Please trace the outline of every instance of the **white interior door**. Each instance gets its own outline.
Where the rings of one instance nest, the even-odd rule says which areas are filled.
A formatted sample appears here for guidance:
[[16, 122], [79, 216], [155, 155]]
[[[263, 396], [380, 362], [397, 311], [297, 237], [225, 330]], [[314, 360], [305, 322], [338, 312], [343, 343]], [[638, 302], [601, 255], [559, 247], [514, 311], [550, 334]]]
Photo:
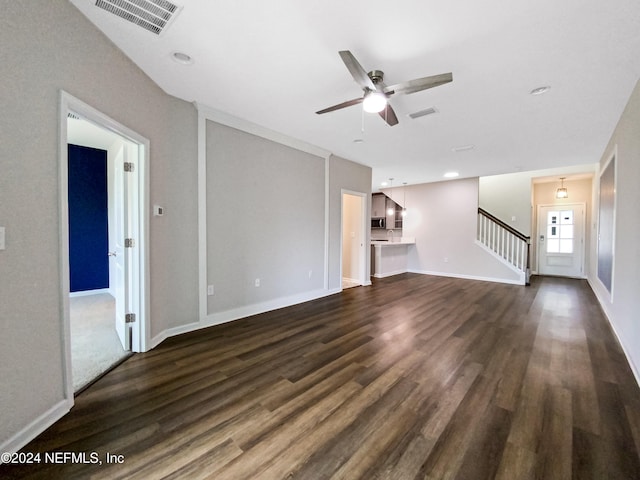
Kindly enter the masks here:
[[538, 274], [572, 277], [583, 277], [584, 249], [584, 204], [539, 206], [538, 213]]
[[127, 160], [127, 148], [123, 144], [116, 156], [115, 163], [114, 208], [115, 242], [113, 251], [110, 253], [112, 261], [115, 262], [115, 278], [113, 278], [115, 298], [115, 328], [124, 349], [131, 350], [131, 337], [130, 326], [127, 322], [127, 314], [130, 301], [130, 266], [129, 249], [125, 247], [125, 241], [129, 233], [129, 210], [128, 206], [129, 196], [129, 175], [124, 173], [124, 165]]

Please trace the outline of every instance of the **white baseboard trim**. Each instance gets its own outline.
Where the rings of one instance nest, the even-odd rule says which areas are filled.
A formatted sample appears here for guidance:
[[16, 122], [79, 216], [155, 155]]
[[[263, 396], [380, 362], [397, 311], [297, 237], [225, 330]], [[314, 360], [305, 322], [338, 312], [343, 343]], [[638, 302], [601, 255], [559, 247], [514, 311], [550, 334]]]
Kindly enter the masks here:
[[151, 340], [152, 349], [167, 338], [173, 336], [225, 323], [255, 315], [302, 303], [342, 292], [342, 288], [338, 288], [336, 289], [321, 289], [253, 304], [240, 307], [221, 312], [210, 314], [205, 317], [198, 322], [196, 322], [171, 328], [165, 331]]
[[597, 300], [604, 314], [622, 349], [638, 385], [640, 386], [640, 370], [633, 360], [615, 325], [612, 320], [613, 316], [608, 308], [607, 303], [603, 297], [600, 288], [597, 288], [589, 277], [587, 277], [587, 281]]
[[389, 272], [382, 274], [377, 273], [373, 275], [375, 279], [376, 278], [384, 278], [400, 274], [406, 273], [409, 271], [406, 269], [400, 269], [402, 270], [398, 270]]
[[521, 282], [517, 280], [510, 279], [506, 279], [491, 277], [486, 277], [476, 276], [446, 272], [426, 271], [417, 270], [409, 269], [408, 272], [413, 273], [428, 275], [447, 277], [466, 279], [472, 280], [485, 281], [497, 283], [501, 283], [517, 285], [525, 285], [524, 281]]
[[35, 419], [21, 430], [0, 445], [0, 452], [4, 452], [13, 453], [17, 452], [44, 431], [69, 412], [73, 404], [73, 400], [68, 399], [64, 399], [52, 407], [47, 411]]
[[108, 293], [106, 294], [111, 294], [111, 292], [109, 288], [105, 288], [103, 289], [87, 290], [83, 291], [71, 292], [69, 293], [70, 298], [88, 296], [101, 294]]

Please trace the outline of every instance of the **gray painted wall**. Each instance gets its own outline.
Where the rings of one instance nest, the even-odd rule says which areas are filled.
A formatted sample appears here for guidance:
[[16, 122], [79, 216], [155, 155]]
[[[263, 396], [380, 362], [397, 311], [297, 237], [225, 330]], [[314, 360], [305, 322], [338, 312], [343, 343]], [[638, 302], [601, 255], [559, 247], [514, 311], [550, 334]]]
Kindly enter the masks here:
[[[164, 217], [149, 216], [150, 276], [150, 338], [162, 338], [167, 332], [198, 323], [198, 196], [197, 111], [193, 105], [167, 95], [72, 6], [63, 0], [42, 2], [37, 10], [28, 2], [15, 2], [5, 5], [0, 27], [2, 81], [0, 85], [0, 226], [6, 227], [7, 250], [0, 251], [0, 379], [0, 445], [29, 440], [44, 419], [54, 417], [64, 403], [63, 332], [58, 176], [59, 154], [60, 91], [65, 91], [150, 140], [150, 203], [165, 207]], [[342, 188], [371, 194], [371, 169], [333, 156], [327, 160], [218, 125], [217, 140], [228, 162], [219, 163], [213, 152], [209, 187], [214, 203], [209, 210], [210, 265], [217, 292], [210, 309], [223, 309], [269, 298], [295, 296], [297, 291], [319, 290], [329, 293], [340, 288], [340, 209]], [[238, 272], [237, 264], [229, 264], [228, 258], [242, 259], [251, 270]], [[263, 282], [259, 290], [240, 283], [260, 277]], [[233, 206], [236, 211], [215, 210], [220, 202]], [[226, 283], [230, 288], [228, 297], [222, 295]]]
[[[590, 269], [588, 278], [619, 338], [632, 365], [636, 378], [640, 383], [640, 274], [640, 249], [638, 240], [640, 236], [640, 222], [638, 214], [638, 205], [640, 205], [640, 190], [637, 183], [640, 178], [640, 136], [637, 129], [640, 124], [640, 82], [638, 82], [620, 119], [600, 162], [600, 167], [603, 168], [617, 146], [616, 169], [616, 194], [615, 231], [613, 269], [613, 297], [611, 298], [597, 275], [597, 228], [592, 229], [592, 241]], [[594, 180], [594, 185], [599, 189], [599, 173]], [[597, 216], [598, 204], [593, 207], [593, 215]]]
[[531, 236], [532, 205], [531, 194], [531, 184], [532, 176], [530, 171], [510, 174], [483, 177], [479, 177], [479, 206], [525, 235]]
[[[370, 218], [371, 172], [370, 168], [333, 155], [329, 159], [329, 236], [328, 254], [329, 252], [328, 279], [329, 289], [340, 289], [342, 280], [340, 275], [341, 265], [341, 238], [342, 220], [341, 215], [342, 189], [367, 194], [366, 206], [366, 217]], [[370, 230], [365, 231], [365, 245], [366, 249], [365, 258], [370, 258]], [[370, 266], [368, 266], [365, 273], [365, 279], [368, 280], [370, 276]]]
[[52, 0], [35, 4], [31, 2], [5, 2], [0, 20], [0, 166], [0, 225], [6, 227], [6, 250], [0, 252], [0, 404], [0, 445], [63, 399], [63, 322], [61, 310], [58, 155], [59, 102], [60, 90], [64, 90], [150, 140], [150, 201], [165, 206], [167, 214], [160, 218], [150, 217], [150, 263], [151, 335], [197, 319], [197, 113], [192, 105], [167, 95], [72, 6], [64, 0]]
[[[325, 247], [325, 159], [212, 121], [207, 121], [206, 135], [207, 175], [207, 282], [214, 285], [215, 294], [208, 297], [208, 315], [324, 288]], [[260, 287], [255, 286], [255, 279], [260, 279]]]

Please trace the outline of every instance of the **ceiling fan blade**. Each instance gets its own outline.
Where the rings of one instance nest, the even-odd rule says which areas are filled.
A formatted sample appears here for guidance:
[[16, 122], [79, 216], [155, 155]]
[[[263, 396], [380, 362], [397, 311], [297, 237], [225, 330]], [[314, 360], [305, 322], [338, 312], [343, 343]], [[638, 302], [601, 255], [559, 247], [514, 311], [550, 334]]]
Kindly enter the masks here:
[[409, 94], [442, 85], [453, 81], [451, 72], [448, 73], [420, 78], [385, 87], [384, 92], [389, 95], [396, 93]]
[[343, 51], [338, 51], [345, 65], [358, 85], [363, 89], [367, 88], [372, 90], [376, 90], [376, 86], [363, 68], [350, 51], [347, 50]]
[[393, 109], [389, 103], [387, 103], [386, 108], [379, 112], [380, 117], [390, 126], [398, 125], [398, 119]]
[[363, 102], [363, 98], [361, 97], [356, 99], [355, 99], [344, 102], [324, 109], [316, 112], [316, 114], [322, 114], [326, 113], [351, 106], [356, 105]]

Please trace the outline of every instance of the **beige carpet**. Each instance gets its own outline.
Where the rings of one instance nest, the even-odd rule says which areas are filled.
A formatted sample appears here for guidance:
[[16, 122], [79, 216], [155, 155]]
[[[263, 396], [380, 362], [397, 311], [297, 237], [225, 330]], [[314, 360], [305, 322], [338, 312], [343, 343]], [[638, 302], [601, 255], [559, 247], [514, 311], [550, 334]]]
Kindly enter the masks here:
[[115, 312], [115, 299], [106, 292], [94, 295], [82, 296], [70, 298], [71, 351], [72, 357], [73, 386], [75, 393], [83, 388], [130, 354], [122, 348], [114, 326]]

